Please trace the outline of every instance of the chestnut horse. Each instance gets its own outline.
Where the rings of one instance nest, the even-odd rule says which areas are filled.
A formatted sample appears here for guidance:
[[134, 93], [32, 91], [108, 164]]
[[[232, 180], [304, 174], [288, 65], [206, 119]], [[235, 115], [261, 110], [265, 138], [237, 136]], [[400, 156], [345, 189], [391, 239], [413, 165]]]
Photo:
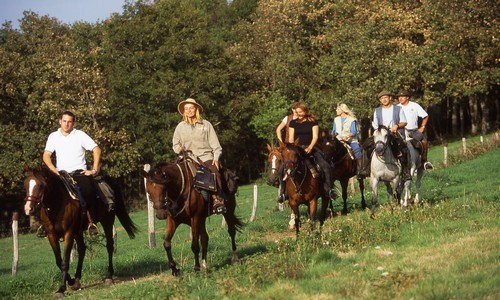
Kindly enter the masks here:
[[[279, 171], [282, 166], [283, 161], [280, 148], [278, 147], [272, 147], [267, 143], [268, 155], [268, 163], [270, 167], [270, 172], [269, 177], [267, 181], [267, 185], [276, 186], [280, 189], [278, 176]], [[289, 229], [291, 230], [295, 229], [295, 214], [292, 212], [290, 215], [289, 225]], [[280, 211], [283, 211], [284, 207], [283, 203], [283, 199], [279, 198], [278, 203], [278, 207]]]
[[[158, 164], [148, 172], [143, 170], [142, 174], [146, 180], [146, 190], [154, 207], [157, 219], [166, 219], [166, 233], [164, 241], [164, 246], [173, 276], [182, 276], [183, 272], [177, 268], [177, 264], [173, 259], [171, 241], [179, 224], [185, 224], [191, 227], [192, 238], [191, 243], [191, 248], [195, 258], [195, 271], [199, 271], [200, 267], [207, 268], [206, 262], [209, 238], [206, 227], [206, 220], [211, 214], [211, 198], [208, 202], [202, 195], [206, 191], [200, 191], [193, 186], [194, 180], [188, 160]], [[226, 221], [232, 244], [232, 263], [238, 262], [237, 249], [235, 239], [236, 231], [240, 231], [245, 224], [234, 214], [236, 206], [235, 193], [227, 190], [227, 184], [223, 183], [223, 196], [225, 200], [226, 211], [223, 215]], [[201, 241], [201, 255], [202, 262], [200, 266], [200, 239]], [[220, 180], [226, 179], [222, 175]], [[206, 196], [210, 197], [207, 191]]]
[[[74, 290], [81, 288], [80, 284], [82, 269], [86, 248], [83, 237], [83, 231], [87, 224], [87, 217], [81, 213], [80, 202], [72, 198], [60, 177], [45, 167], [33, 169], [26, 168], [26, 178], [24, 184], [26, 190], [25, 205], [24, 209], [27, 215], [33, 215], [39, 210], [41, 223], [47, 234], [48, 239], [55, 256], [56, 264], [61, 271], [62, 277], [56, 295], [63, 295], [67, 288], [66, 283]], [[130, 238], [134, 238], [137, 228], [126, 211], [120, 190], [114, 186], [115, 196], [115, 210], [108, 212], [105, 203], [92, 199], [97, 204], [95, 222], [100, 222], [103, 227], [106, 239], [106, 246], [108, 254], [108, 267], [106, 277], [106, 283], [112, 283], [114, 271], [112, 261], [112, 256], [114, 251], [113, 228], [115, 217], [115, 212], [117, 216]], [[69, 275], [70, 254], [75, 240], [77, 245], [78, 261], [74, 279]], [[64, 252], [61, 258], [60, 238], [64, 240]]]
[[[326, 157], [327, 161], [332, 165], [332, 179], [340, 181], [342, 191], [343, 207], [342, 214], [348, 214], [347, 203], [347, 192], [349, 179], [357, 174], [357, 164], [355, 159], [351, 155], [343, 142], [340, 141], [336, 138], [328, 135], [323, 140], [321, 148]], [[358, 181], [361, 194], [361, 205], [364, 210], [367, 206], [364, 195], [364, 180], [358, 177]]]
[[305, 153], [297, 144], [298, 139], [295, 144], [279, 142], [284, 165], [284, 176], [283, 180], [286, 185], [286, 189], [289, 196], [289, 204], [295, 217], [295, 227], [296, 233], [298, 236], [300, 225], [299, 205], [304, 204], [308, 206], [309, 218], [313, 226], [316, 219], [317, 204], [317, 200], [321, 195], [322, 201], [322, 205], [320, 217], [320, 224], [321, 226], [326, 218], [326, 213], [329, 202], [329, 198], [322, 194], [320, 186], [320, 179], [313, 177], [304, 160]]

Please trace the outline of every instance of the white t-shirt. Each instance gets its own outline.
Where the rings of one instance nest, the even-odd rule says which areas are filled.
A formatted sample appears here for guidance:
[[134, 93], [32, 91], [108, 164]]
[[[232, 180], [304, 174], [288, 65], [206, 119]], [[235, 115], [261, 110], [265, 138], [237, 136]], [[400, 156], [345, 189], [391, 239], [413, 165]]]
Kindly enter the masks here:
[[402, 111], [403, 110], [407, 120], [407, 124], [405, 128], [408, 130], [413, 130], [418, 129], [418, 117], [423, 118], [427, 117], [428, 115], [425, 111], [418, 103], [411, 101], [409, 101], [407, 105], [398, 104], [398, 106], [402, 107]]
[[[392, 105], [388, 108], [383, 108], [382, 106], [382, 125], [387, 126], [385, 127], [389, 128], [395, 125], [397, 125], [393, 123], [393, 115], [394, 105]], [[374, 129], [378, 129], [379, 123], [377, 116], [376, 110], [375, 109], [373, 117], [372, 126]], [[401, 109], [399, 113], [399, 118], [400, 118], [399, 122], [407, 122], [407, 119], [403, 110]]]
[[85, 156], [85, 152], [93, 150], [97, 145], [93, 139], [89, 137], [86, 133], [80, 130], [74, 129], [66, 136], [61, 133], [61, 129], [58, 130], [50, 134], [46, 144], [45, 151], [56, 153], [56, 166], [59, 171], [63, 170], [69, 172], [77, 170], [86, 170], [87, 168]]

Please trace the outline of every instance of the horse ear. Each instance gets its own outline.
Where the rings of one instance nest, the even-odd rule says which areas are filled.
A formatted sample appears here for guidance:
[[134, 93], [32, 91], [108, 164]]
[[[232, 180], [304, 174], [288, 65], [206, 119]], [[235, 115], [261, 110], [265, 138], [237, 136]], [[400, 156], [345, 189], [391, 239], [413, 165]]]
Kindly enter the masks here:
[[281, 141], [279, 141], [279, 147], [281, 148], [285, 147], [285, 143]]
[[295, 146], [299, 145], [299, 139], [301, 138], [297, 138], [296, 140], [295, 138], [294, 144]]
[[265, 144], [267, 145], [267, 148], [270, 153], [272, 150], [272, 148], [269, 143]]

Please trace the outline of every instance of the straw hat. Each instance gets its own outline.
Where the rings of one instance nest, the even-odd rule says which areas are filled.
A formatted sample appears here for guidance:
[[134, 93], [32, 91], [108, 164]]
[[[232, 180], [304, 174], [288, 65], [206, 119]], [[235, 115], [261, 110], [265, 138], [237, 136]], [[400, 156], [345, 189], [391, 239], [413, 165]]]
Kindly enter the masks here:
[[183, 115], [184, 111], [184, 106], [187, 104], [194, 104], [198, 109], [201, 114], [204, 110], [202, 106], [193, 99], [192, 98], [188, 98], [188, 99], [181, 101], [178, 105], [178, 110], [181, 115]]

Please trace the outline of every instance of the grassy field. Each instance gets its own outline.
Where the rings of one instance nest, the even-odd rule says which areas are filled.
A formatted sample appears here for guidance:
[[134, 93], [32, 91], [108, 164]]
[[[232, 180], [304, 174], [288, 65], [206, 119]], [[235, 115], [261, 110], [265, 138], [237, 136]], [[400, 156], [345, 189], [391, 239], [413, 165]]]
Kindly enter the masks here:
[[[351, 211], [348, 215], [328, 219], [320, 231], [318, 226], [311, 230], [306, 222], [298, 239], [288, 228], [289, 210], [279, 211], [275, 202], [276, 188], [258, 184], [258, 207], [256, 220], [249, 222], [253, 200], [253, 184], [239, 188], [237, 212], [248, 224], [237, 237], [240, 259], [238, 264], [230, 265], [230, 240], [219, 215], [211, 217], [207, 223], [210, 237], [208, 260], [209, 269], [196, 273], [193, 269], [193, 256], [190, 248], [189, 227], [181, 226], [173, 238], [174, 255], [184, 272], [184, 279], [175, 278], [167, 268], [166, 257], [162, 244], [165, 225], [163, 221], [156, 220], [157, 247], [149, 250], [147, 232], [147, 216], [145, 211], [134, 212], [130, 215], [142, 230], [135, 240], [129, 240], [118, 222], [118, 250], [115, 256], [115, 285], [107, 286], [102, 283], [107, 262], [105, 248], [97, 241], [90, 242], [84, 266], [81, 291], [67, 291], [67, 297], [80, 299], [351, 299], [500, 299], [500, 233], [499, 228], [500, 150], [497, 146], [471, 160], [454, 159], [455, 164], [445, 169], [439, 163], [442, 158], [442, 147], [434, 146], [428, 155], [438, 168], [424, 175], [421, 198], [424, 202], [407, 210], [399, 208], [392, 210], [383, 196], [374, 221], [369, 218], [369, 212], [360, 209], [359, 192], [349, 196]], [[20, 236], [20, 259], [17, 276], [11, 276], [12, 242], [11, 238], [0, 239], [0, 299], [40, 299], [51, 298], [58, 285], [59, 275], [48, 241], [30, 234]], [[338, 199], [335, 204], [337, 211], [342, 207]], [[459, 150], [458, 141], [449, 144]]]

